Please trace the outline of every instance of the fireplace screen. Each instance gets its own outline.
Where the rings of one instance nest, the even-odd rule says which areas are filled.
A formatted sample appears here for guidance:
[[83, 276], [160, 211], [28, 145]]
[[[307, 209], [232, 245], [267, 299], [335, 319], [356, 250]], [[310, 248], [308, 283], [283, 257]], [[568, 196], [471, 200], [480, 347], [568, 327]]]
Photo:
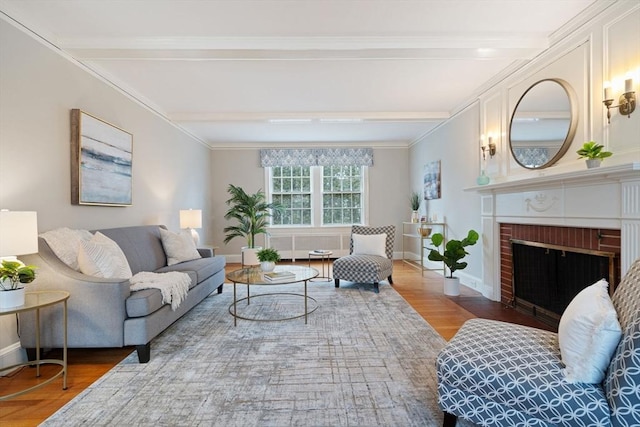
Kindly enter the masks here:
[[568, 305], [576, 294], [586, 287], [603, 278], [612, 283], [614, 265], [613, 260], [615, 254], [606, 252], [584, 250], [573, 248], [517, 240], [513, 239], [512, 243], [513, 265], [513, 283], [516, 307], [520, 306], [546, 320], [556, 323]]

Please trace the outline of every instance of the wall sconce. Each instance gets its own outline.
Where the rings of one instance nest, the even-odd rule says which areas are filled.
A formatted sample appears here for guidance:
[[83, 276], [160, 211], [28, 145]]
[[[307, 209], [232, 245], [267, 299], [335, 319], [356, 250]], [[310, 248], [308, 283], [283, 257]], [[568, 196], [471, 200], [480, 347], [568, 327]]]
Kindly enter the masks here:
[[618, 105], [612, 105], [614, 100], [612, 95], [610, 86], [605, 86], [604, 91], [604, 98], [603, 103], [607, 109], [607, 118], [609, 124], [610, 122], [611, 114], [610, 109], [617, 107], [621, 115], [626, 115], [630, 118], [631, 113], [635, 110], [636, 100], [635, 92], [633, 90], [633, 80], [630, 78], [625, 80], [625, 92], [620, 96]]
[[488, 137], [488, 143], [486, 146], [484, 145], [481, 146], [483, 160], [486, 160], [486, 152], [488, 151], [489, 154], [491, 158], [496, 154], [496, 145], [493, 141], [492, 137]]

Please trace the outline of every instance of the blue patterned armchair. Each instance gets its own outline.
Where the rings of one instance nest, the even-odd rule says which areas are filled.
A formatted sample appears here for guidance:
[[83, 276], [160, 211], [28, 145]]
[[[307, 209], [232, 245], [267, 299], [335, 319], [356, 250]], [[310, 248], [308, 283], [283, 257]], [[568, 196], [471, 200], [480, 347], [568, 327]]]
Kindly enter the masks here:
[[[335, 283], [335, 288], [339, 287], [340, 280], [363, 283], [373, 283], [375, 293], [379, 292], [379, 282], [386, 279], [393, 285], [392, 277], [393, 261], [392, 263], [395, 234], [395, 226], [391, 225], [376, 227], [353, 225], [352, 229], [350, 245], [350, 255], [339, 258], [333, 262], [333, 275]], [[385, 245], [380, 250], [384, 250], [380, 255], [368, 254], [354, 254], [354, 235], [361, 235], [372, 236], [386, 234]], [[380, 256], [384, 253], [387, 256]]]
[[608, 426], [622, 427], [640, 426], [640, 258], [633, 264], [616, 290], [612, 299], [622, 330], [622, 337], [606, 371], [604, 380], [601, 384], [569, 383], [564, 377], [557, 334], [532, 328], [496, 321], [477, 319], [468, 320], [437, 357], [438, 402], [445, 413], [444, 426], [455, 426], [458, 417], [483, 426]]

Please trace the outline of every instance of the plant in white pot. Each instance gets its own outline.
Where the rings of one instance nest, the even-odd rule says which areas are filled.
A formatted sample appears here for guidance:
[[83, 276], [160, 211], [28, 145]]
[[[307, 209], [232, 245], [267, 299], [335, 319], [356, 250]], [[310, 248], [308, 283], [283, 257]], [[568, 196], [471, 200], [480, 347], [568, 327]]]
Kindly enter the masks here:
[[[450, 295], [454, 296], [459, 295], [459, 278], [453, 276], [454, 272], [466, 268], [468, 264], [464, 261], [460, 261], [469, 253], [465, 249], [465, 247], [474, 245], [479, 240], [479, 234], [474, 230], [470, 230], [467, 236], [462, 240], [451, 240], [447, 241], [443, 252], [441, 253], [436, 249], [431, 249], [428, 255], [428, 259], [432, 261], [443, 261], [450, 273], [447, 277], [445, 273], [445, 282], [444, 291], [445, 295]], [[437, 233], [431, 236], [432, 244], [437, 248], [444, 242], [444, 235]]]
[[416, 191], [413, 191], [410, 196], [410, 203], [412, 211], [411, 222], [417, 223], [419, 220], [419, 212], [421, 200], [420, 199], [420, 193]]
[[272, 248], [266, 248], [260, 249], [257, 253], [257, 257], [260, 262], [261, 268], [262, 271], [267, 272], [273, 271], [277, 262], [279, 262], [281, 258], [279, 253], [276, 249]]
[[25, 290], [24, 285], [32, 282], [35, 278], [35, 266], [27, 265], [18, 260], [3, 260], [0, 266], [0, 308], [9, 308], [24, 305], [24, 294]]
[[280, 204], [267, 202], [266, 196], [264, 192], [260, 190], [253, 194], [248, 194], [241, 187], [230, 184], [227, 190], [231, 197], [225, 202], [229, 207], [224, 217], [226, 220], [235, 220], [236, 224], [225, 227], [224, 231], [226, 234], [224, 241], [225, 244], [237, 237], [245, 238], [248, 244], [243, 249], [242, 255], [243, 265], [256, 265], [260, 263], [257, 257], [257, 249], [255, 245], [255, 237], [259, 234], [267, 234], [267, 228], [269, 224], [269, 218], [274, 211], [282, 211], [282, 207]]
[[594, 141], [590, 141], [584, 143], [582, 147], [578, 151], [577, 149], [578, 158], [586, 158], [586, 163], [588, 168], [592, 168], [599, 167], [603, 159], [609, 157], [613, 155], [613, 153], [608, 151], [603, 151], [604, 147], [603, 145], [598, 144]]

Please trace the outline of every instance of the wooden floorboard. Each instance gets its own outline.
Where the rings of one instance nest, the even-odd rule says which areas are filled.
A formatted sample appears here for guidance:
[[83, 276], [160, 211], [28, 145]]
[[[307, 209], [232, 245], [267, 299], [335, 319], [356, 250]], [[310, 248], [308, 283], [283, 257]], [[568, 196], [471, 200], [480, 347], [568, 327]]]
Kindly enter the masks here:
[[[427, 271], [421, 275], [418, 269], [400, 261], [395, 261], [393, 274], [394, 288], [438, 333], [448, 340], [452, 337], [466, 320], [477, 317], [506, 321], [549, 330], [554, 330], [545, 324], [501, 304], [482, 297], [478, 292], [462, 287], [460, 296], [450, 297], [443, 294], [442, 275]], [[67, 390], [61, 390], [62, 379], [57, 379], [45, 386], [27, 394], [0, 403], [0, 426], [8, 427], [36, 426], [51, 415], [117, 364], [133, 351], [133, 347], [117, 349], [70, 349], [68, 355], [69, 364], [68, 369]], [[43, 380], [35, 378], [35, 369], [27, 367], [0, 378], [0, 394], [7, 394], [34, 385]], [[48, 378], [60, 368], [56, 365], [42, 367], [41, 378]], [[227, 271], [237, 268], [238, 264], [228, 264]], [[45, 357], [60, 357], [57, 352], [53, 351]], [[313, 265], [320, 265], [316, 260]]]

